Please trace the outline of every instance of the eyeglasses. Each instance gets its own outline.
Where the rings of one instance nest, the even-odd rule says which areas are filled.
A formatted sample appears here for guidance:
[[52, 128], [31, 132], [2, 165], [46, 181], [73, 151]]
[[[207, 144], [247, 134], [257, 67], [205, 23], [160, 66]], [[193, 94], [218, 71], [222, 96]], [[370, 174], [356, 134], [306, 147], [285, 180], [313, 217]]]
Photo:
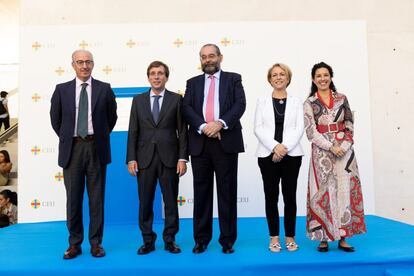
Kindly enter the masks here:
[[76, 65], [80, 67], [84, 65], [89, 66], [93, 65], [94, 61], [93, 63], [93, 60], [79, 60], [75, 61], [75, 63], [78, 64]]

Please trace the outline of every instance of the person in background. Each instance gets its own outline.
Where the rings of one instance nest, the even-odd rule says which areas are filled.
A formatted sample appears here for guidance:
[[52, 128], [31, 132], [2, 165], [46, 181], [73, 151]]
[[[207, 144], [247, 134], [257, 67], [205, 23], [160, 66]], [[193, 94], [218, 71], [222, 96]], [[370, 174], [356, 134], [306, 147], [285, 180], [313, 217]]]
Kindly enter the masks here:
[[279, 214], [278, 209], [279, 187], [279, 182], [281, 182], [282, 193], [284, 204], [284, 216], [285, 246], [288, 251], [295, 251], [299, 248], [295, 241], [296, 214], [297, 210], [296, 199], [297, 181], [301, 164], [303, 152], [300, 142], [304, 131], [303, 112], [303, 105], [301, 100], [293, 96], [288, 94], [286, 89], [289, 85], [291, 81], [292, 75], [290, 68], [286, 65], [280, 63], [276, 63], [268, 70], [267, 79], [270, 84], [273, 88], [272, 93], [263, 97], [258, 99], [256, 107], [255, 117], [254, 132], [258, 140], [258, 144], [256, 154], [262, 176], [265, 196], [265, 205], [266, 215], [270, 237], [269, 250], [273, 252], [280, 252], [282, 248], [280, 244], [279, 233]]
[[333, 70], [328, 64], [321, 62], [314, 65], [311, 72], [312, 80], [311, 92], [304, 104], [305, 128], [308, 139], [312, 143], [308, 182], [307, 205], [307, 236], [312, 240], [321, 241], [317, 249], [320, 252], [328, 252], [328, 242], [338, 240], [338, 249], [347, 252], [354, 252], [355, 250], [345, 239], [356, 234], [361, 234], [366, 232], [361, 184], [353, 144], [354, 119], [347, 97], [337, 91], [333, 81]]
[[10, 129], [10, 119], [8, 107], [8, 101], [7, 97], [8, 93], [5, 91], [1, 91], [0, 94], [0, 130], [3, 124], [4, 126], [4, 130], [7, 130], [9, 127]]
[[[0, 192], [0, 228], [5, 226], [12, 225], [17, 223], [17, 193], [9, 190], [4, 190]], [[7, 220], [5, 219], [7, 216]]]
[[4, 150], [1, 150], [0, 153], [0, 186], [4, 186], [8, 184], [9, 178], [9, 174], [12, 168], [12, 165], [8, 151]]

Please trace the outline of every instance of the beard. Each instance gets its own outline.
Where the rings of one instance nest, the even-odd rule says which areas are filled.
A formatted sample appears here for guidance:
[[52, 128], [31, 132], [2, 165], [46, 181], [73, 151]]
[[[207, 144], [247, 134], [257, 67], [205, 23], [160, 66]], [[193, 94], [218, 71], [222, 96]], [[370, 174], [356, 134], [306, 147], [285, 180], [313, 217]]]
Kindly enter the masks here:
[[219, 71], [220, 69], [220, 67], [218, 63], [211, 63], [209, 64], [202, 64], [202, 71], [207, 74], [211, 75]]

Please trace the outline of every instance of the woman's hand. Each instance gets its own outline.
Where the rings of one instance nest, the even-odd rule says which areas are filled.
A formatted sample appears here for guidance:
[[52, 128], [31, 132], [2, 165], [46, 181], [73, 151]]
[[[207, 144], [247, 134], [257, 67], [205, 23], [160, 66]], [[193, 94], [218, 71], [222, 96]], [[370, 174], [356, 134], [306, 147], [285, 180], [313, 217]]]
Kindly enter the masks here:
[[288, 151], [286, 147], [282, 144], [277, 144], [273, 150], [274, 154], [273, 153], [272, 160], [273, 162], [277, 162], [281, 161], [282, 158], [286, 155]]
[[331, 147], [330, 150], [335, 156], [340, 158], [344, 156], [345, 155], [345, 151], [339, 146], [337, 145], [335, 145]]

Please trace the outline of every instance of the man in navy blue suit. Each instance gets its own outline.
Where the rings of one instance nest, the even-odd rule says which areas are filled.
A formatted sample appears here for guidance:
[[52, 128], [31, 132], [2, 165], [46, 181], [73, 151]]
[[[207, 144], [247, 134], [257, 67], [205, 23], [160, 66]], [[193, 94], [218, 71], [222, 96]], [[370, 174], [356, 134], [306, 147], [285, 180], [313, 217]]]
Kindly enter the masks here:
[[84, 190], [86, 184], [89, 200], [90, 219], [89, 230], [89, 242], [91, 246], [91, 254], [95, 257], [105, 257], [105, 252], [101, 244], [103, 235], [104, 215], [104, 200], [107, 164], [111, 163], [110, 134], [116, 123], [117, 119], [115, 96], [109, 84], [93, 79], [91, 75], [94, 65], [93, 55], [87, 50], [77, 50], [72, 55], [72, 66], [76, 73], [76, 79], [57, 85], [51, 100], [50, 118], [52, 126], [59, 138], [59, 148], [58, 163], [63, 169], [67, 200], [67, 225], [69, 233], [69, 247], [64, 254], [63, 259], [71, 259], [82, 253], [81, 245], [83, 240], [82, 206]]
[[237, 237], [237, 180], [238, 152], [244, 152], [244, 146], [240, 119], [245, 110], [246, 100], [240, 74], [222, 71], [220, 67], [223, 57], [218, 46], [213, 44], [205, 44], [200, 51], [200, 58], [202, 69], [205, 74], [194, 77], [188, 80], [182, 108], [184, 117], [189, 124], [188, 141], [188, 148], [192, 163], [194, 196], [194, 233], [195, 245], [192, 251], [197, 254], [205, 251], [212, 237], [213, 195], [214, 173], [216, 177], [219, 221], [220, 227], [220, 235], [219, 239], [223, 253], [229, 254], [234, 252], [233, 246]]

